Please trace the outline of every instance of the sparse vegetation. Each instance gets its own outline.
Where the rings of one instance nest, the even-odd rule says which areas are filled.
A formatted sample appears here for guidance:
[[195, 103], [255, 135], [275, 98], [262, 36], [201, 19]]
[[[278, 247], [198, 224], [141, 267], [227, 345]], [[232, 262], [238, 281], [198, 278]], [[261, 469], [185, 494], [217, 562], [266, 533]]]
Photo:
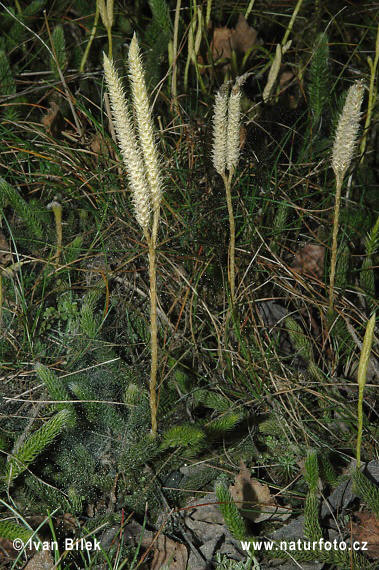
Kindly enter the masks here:
[[[379, 231], [378, 202], [377, 67], [379, 59], [379, 28], [371, 5], [307, 0], [279, 4], [269, 0], [234, 2], [151, 0], [145, 2], [16, 0], [3, 6], [0, 15], [0, 314], [1, 413], [0, 434], [0, 546], [5, 568], [23, 568], [30, 559], [37, 566], [39, 545], [52, 542], [47, 558], [57, 568], [165, 569], [222, 568], [268, 568], [269, 560], [324, 563], [324, 568], [375, 568], [375, 553], [364, 530], [374, 527], [379, 508], [378, 481], [372, 466], [378, 455], [376, 397], [378, 358], [375, 328]], [[313, 550], [243, 550], [239, 541], [271, 540], [291, 545], [291, 525], [306, 540], [369, 541], [368, 552]], [[67, 549], [66, 538], [100, 542], [101, 550]], [[33, 548], [14, 549], [15, 538], [33, 541]]]

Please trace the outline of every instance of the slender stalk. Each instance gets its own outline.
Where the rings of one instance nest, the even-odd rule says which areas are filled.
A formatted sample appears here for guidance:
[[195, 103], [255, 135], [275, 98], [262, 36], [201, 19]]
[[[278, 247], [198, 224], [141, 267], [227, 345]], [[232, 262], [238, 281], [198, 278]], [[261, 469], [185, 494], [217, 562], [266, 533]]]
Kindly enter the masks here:
[[233, 173], [229, 173], [228, 176], [224, 174], [223, 177], [226, 193], [226, 198], [229, 218], [230, 238], [229, 242], [228, 269], [228, 277], [230, 289], [231, 300], [232, 306], [234, 306], [235, 296], [235, 223], [232, 203], [231, 188], [231, 184]]
[[114, 0], [97, 0], [97, 3], [102, 20], [104, 27], [106, 28], [108, 40], [108, 55], [109, 59], [112, 59], [112, 29], [114, 17]]
[[205, 28], [208, 29], [210, 23], [212, 7], [212, 0], [207, 0], [206, 14], [205, 23]]
[[3, 284], [2, 275], [0, 272], [0, 328], [2, 328], [2, 323], [3, 305]]
[[157, 300], [156, 277], [156, 247], [152, 236], [149, 236], [147, 232], [144, 233], [148, 243], [150, 294], [150, 316], [151, 338], [151, 361], [150, 384], [150, 398], [151, 420], [151, 431], [153, 436], [157, 436], [157, 410], [158, 406], [157, 399], [157, 381], [158, 359], [158, 336], [157, 313]]
[[252, 10], [254, 6], [255, 0], [250, 0], [250, 2], [246, 10], [245, 15], [245, 16], [246, 21], [248, 17]]
[[286, 43], [291, 32], [298, 13], [300, 9], [303, 2], [303, 0], [298, 0], [291, 18], [282, 41], [282, 45], [283, 47]]
[[367, 371], [374, 334], [375, 322], [376, 315], [374, 313], [367, 324], [362, 347], [358, 371], [358, 380], [359, 390], [357, 416], [358, 414], [358, 429], [356, 451], [357, 469], [360, 469], [361, 459], [361, 447], [363, 427], [363, 398], [367, 375]]
[[332, 239], [331, 262], [330, 271], [329, 294], [329, 313], [332, 313], [333, 309], [334, 297], [334, 292], [335, 276], [337, 256], [337, 241], [339, 225], [339, 217], [343, 177], [339, 176], [336, 176], [336, 191], [334, 212], [333, 229]]
[[184, 81], [183, 79], [184, 87], [184, 91], [187, 92], [188, 86], [188, 79], [189, 69], [190, 63], [193, 58], [192, 54], [194, 50], [194, 35], [196, 27], [196, 13], [194, 12], [192, 16], [188, 31], [188, 37], [187, 41], [188, 47], [188, 51], [186, 63], [184, 73]]
[[51, 205], [54, 214], [56, 229], [57, 242], [56, 249], [56, 255], [55, 255], [57, 263], [59, 263], [60, 258], [62, 251], [63, 232], [62, 231], [62, 206], [59, 202], [54, 201]]
[[369, 89], [368, 104], [366, 118], [364, 128], [363, 135], [360, 148], [361, 158], [361, 163], [363, 160], [364, 154], [366, 146], [367, 136], [368, 131], [371, 123], [372, 116], [372, 112], [374, 108], [377, 96], [377, 91], [375, 88], [375, 83], [377, 72], [377, 68], [379, 61], [379, 25], [378, 23], [377, 31], [374, 62], [369, 56], [367, 59], [368, 64], [370, 68], [370, 80]]
[[175, 111], [179, 110], [178, 109], [177, 94], [177, 59], [178, 55], [177, 51], [178, 45], [178, 37], [180, 14], [181, 4], [181, 0], [177, 0], [175, 11], [174, 28], [173, 36], [172, 59], [172, 70], [171, 89], [173, 104]]
[[155, 248], [156, 248], [157, 240], [157, 236], [159, 224], [160, 210], [159, 205], [156, 210], [154, 212], [153, 218], [152, 233], [152, 237], [151, 237], [154, 247]]
[[85, 51], [81, 60], [79, 71], [83, 73], [86, 62], [87, 61], [90, 49], [95, 36], [99, 17], [99, 4], [97, 0], [96, 3], [96, 9], [94, 23], [92, 28], [90, 37], [87, 44]]
[[158, 409], [157, 386], [158, 356], [158, 334], [157, 311], [157, 297], [156, 274], [156, 247], [160, 210], [158, 206], [154, 211], [151, 237], [148, 239], [149, 251], [149, 270], [150, 292], [150, 315], [151, 337], [151, 360], [150, 383], [149, 387], [150, 391], [151, 426], [151, 431], [154, 438], [157, 434], [157, 415]]
[[110, 26], [108, 27], [107, 27], [108, 45], [108, 56], [111, 60], [112, 58], [112, 27]]

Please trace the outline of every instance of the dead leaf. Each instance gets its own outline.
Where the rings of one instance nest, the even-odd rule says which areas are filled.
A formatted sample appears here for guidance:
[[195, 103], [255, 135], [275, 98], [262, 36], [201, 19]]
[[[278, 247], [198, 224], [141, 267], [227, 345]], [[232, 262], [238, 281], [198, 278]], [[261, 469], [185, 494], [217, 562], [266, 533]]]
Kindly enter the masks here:
[[367, 552], [370, 557], [374, 559], [379, 559], [379, 519], [373, 514], [364, 510], [363, 512], [358, 512], [355, 516], [359, 519], [359, 523], [353, 523], [352, 528], [352, 540], [361, 543], [367, 543]]
[[232, 30], [226, 27], [222, 27], [218, 28], [214, 28], [213, 37], [211, 44], [211, 51], [213, 59], [216, 60], [230, 58], [232, 49], [231, 46], [231, 42]]
[[57, 520], [58, 523], [62, 524], [62, 525], [64, 529], [70, 531], [74, 531], [77, 527], [78, 529], [78, 523], [76, 518], [70, 513], [65, 513], [62, 518]]
[[186, 570], [187, 566], [188, 555], [186, 546], [173, 540], [162, 534], [157, 537], [152, 531], [144, 530], [140, 524], [132, 520], [125, 527], [124, 532], [124, 536], [127, 542], [136, 546], [138, 544], [145, 549], [151, 549], [154, 554], [152, 563], [151, 570], [159, 570], [166, 564], [170, 570]]
[[244, 463], [241, 463], [241, 468], [235, 479], [235, 483], [229, 489], [232, 497], [245, 518], [254, 522], [259, 523], [269, 519], [274, 519], [286, 520], [291, 515], [289, 506], [282, 507], [277, 504], [276, 500], [271, 494], [268, 486], [260, 483], [257, 479], [252, 478], [249, 470]]
[[96, 133], [93, 137], [90, 143], [90, 150], [96, 154], [108, 155], [109, 153], [109, 148], [106, 140], [100, 133]]
[[59, 125], [60, 121], [59, 118], [61, 114], [59, 105], [55, 101], [51, 101], [50, 106], [45, 115], [43, 116], [41, 121], [44, 126], [49, 134], [56, 136], [60, 129]]
[[12, 260], [12, 256], [10, 250], [9, 245], [3, 232], [0, 229], [0, 265], [5, 266]]
[[292, 265], [294, 271], [300, 274], [307, 274], [322, 279], [324, 270], [325, 247], [317, 244], [305, 244], [295, 255], [295, 259]]
[[294, 75], [292, 72], [288, 71], [285, 71], [281, 73], [279, 81], [279, 86], [282, 87], [288, 83], [293, 79]]
[[0, 551], [1, 555], [0, 562], [1, 560], [4, 564], [6, 560], [8, 561], [13, 560], [18, 557], [19, 552], [14, 549], [13, 544], [11, 540], [6, 538], [0, 537]]
[[151, 567], [151, 570], [159, 570], [164, 566], [168, 567], [171, 570], [186, 570], [187, 566], [188, 555], [187, 550], [184, 544], [178, 543], [164, 535], [160, 534], [154, 545], [154, 555]]
[[204, 75], [206, 72], [206, 64], [205, 66], [204, 60], [201, 54], [198, 54], [197, 57], [198, 68], [200, 73], [200, 75]]
[[240, 127], [240, 149], [241, 149], [245, 146], [246, 142], [247, 134], [247, 130], [242, 124]]
[[214, 61], [215, 60], [231, 58], [232, 50], [238, 51], [244, 54], [248, 52], [256, 44], [257, 38], [257, 32], [254, 28], [250, 27], [242, 14], [240, 14], [235, 28], [231, 29], [226, 27], [215, 28], [213, 34], [211, 45], [211, 50]]
[[24, 568], [24, 570], [53, 570], [54, 566], [54, 560], [52, 555], [50, 551], [44, 550], [40, 550], [42, 551], [37, 552], [27, 564]]
[[245, 18], [241, 13], [239, 15], [236, 27], [232, 30], [231, 39], [231, 46], [233, 50], [239, 51], [245, 54], [256, 44], [257, 36], [257, 31], [248, 24]]

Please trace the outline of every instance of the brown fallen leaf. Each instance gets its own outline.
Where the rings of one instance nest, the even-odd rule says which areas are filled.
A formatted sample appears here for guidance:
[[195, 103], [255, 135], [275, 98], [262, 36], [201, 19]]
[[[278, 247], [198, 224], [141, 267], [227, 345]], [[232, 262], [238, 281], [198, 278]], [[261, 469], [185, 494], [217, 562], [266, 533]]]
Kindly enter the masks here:
[[7, 241], [5, 236], [1, 230], [0, 231], [0, 265], [5, 266], [11, 261], [12, 257], [8, 242]]
[[215, 61], [221, 59], [230, 58], [232, 49], [231, 46], [231, 42], [232, 30], [226, 27], [214, 28], [213, 36], [211, 44], [211, 50], [212, 56]]
[[187, 567], [188, 555], [186, 546], [169, 538], [161, 533], [158, 537], [152, 531], [144, 530], [142, 526], [137, 521], [131, 521], [124, 527], [124, 534], [125, 540], [135, 546], [138, 544], [144, 549], [151, 549], [153, 553], [153, 558], [151, 570], [160, 570], [163, 566], [167, 565], [170, 570], [186, 570]]
[[361, 543], [367, 543], [367, 552], [370, 557], [374, 559], [379, 559], [379, 519], [372, 513], [365, 511], [354, 514], [359, 519], [359, 523], [356, 522], [352, 524], [352, 540]]
[[1, 552], [0, 563], [6, 564], [4, 563], [7, 561], [13, 560], [18, 557], [19, 552], [14, 549], [13, 544], [11, 540], [6, 538], [0, 537], [0, 554]]
[[106, 140], [100, 133], [96, 133], [91, 140], [90, 145], [90, 150], [96, 154], [108, 155], [109, 153], [109, 148]]
[[232, 29], [225, 27], [214, 28], [213, 37], [211, 43], [211, 52], [214, 60], [225, 59], [231, 58], [232, 50], [238, 51], [244, 54], [248, 52], [256, 43], [257, 39], [257, 32], [254, 28], [250, 27], [242, 14], [240, 14], [235, 28]]
[[26, 565], [23, 570], [52, 570], [55, 566], [53, 557], [50, 551], [45, 550], [44, 552], [43, 550], [36, 553]]
[[251, 477], [250, 471], [242, 461], [240, 470], [235, 479], [235, 483], [229, 489], [232, 497], [245, 518], [254, 522], [259, 523], [269, 519], [273, 519], [286, 520], [291, 515], [289, 506], [282, 507], [277, 504], [276, 500], [271, 494], [268, 486]]
[[294, 261], [292, 265], [292, 269], [299, 274], [307, 274], [322, 279], [324, 270], [325, 247], [317, 244], [306, 244], [297, 252], [296, 252]]
[[292, 80], [294, 76], [295, 75], [291, 72], [289, 71], [285, 71], [281, 73], [279, 81], [279, 86], [282, 87]]
[[78, 523], [76, 518], [70, 513], [65, 513], [62, 517], [58, 517], [57, 520], [57, 525], [61, 525], [64, 529], [72, 532], [73, 531], [77, 528], [78, 528]]
[[184, 544], [178, 543], [164, 535], [160, 534], [154, 545], [154, 555], [151, 567], [151, 570], [159, 570], [165, 566], [172, 570], [186, 570], [187, 566], [188, 556], [187, 550]]
[[197, 57], [198, 68], [200, 73], [200, 75], [204, 75], [206, 72], [206, 64], [205, 66], [204, 60], [201, 54], [198, 54]]
[[56, 136], [60, 129], [60, 118], [61, 114], [59, 105], [55, 101], [51, 101], [50, 106], [46, 113], [42, 118], [41, 121], [44, 126], [49, 134]]
[[238, 20], [235, 29], [232, 30], [231, 39], [231, 46], [233, 50], [239, 51], [245, 54], [256, 44], [257, 38], [257, 31], [248, 24], [245, 18], [242, 14], [239, 14]]

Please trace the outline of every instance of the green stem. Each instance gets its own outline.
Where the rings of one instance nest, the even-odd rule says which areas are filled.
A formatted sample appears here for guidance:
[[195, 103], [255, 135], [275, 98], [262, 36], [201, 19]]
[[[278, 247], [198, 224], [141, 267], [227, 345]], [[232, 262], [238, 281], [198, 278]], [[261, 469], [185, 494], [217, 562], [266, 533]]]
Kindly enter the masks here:
[[56, 201], [52, 208], [54, 214], [56, 229], [57, 244], [56, 245], [56, 263], [59, 264], [60, 258], [62, 251], [63, 232], [62, 231], [62, 206]]
[[361, 161], [363, 160], [363, 156], [365, 151], [367, 139], [367, 135], [371, 122], [372, 117], [372, 113], [375, 103], [377, 95], [377, 91], [375, 87], [376, 72], [379, 60], [379, 25], [378, 23], [376, 42], [374, 63], [370, 57], [367, 59], [370, 69], [370, 81], [368, 103], [367, 113], [365, 122], [364, 131], [360, 148], [361, 157]]
[[96, 5], [95, 20], [92, 28], [90, 37], [86, 47], [85, 51], [81, 60], [79, 71], [83, 73], [86, 62], [87, 61], [90, 49], [95, 36], [98, 22], [99, 14], [99, 7], [98, 2], [97, 0]]
[[159, 223], [160, 211], [160, 207], [158, 206], [154, 211], [153, 219], [152, 236], [153, 237], [151, 237], [154, 248], [156, 248], [157, 238], [158, 229]]
[[149, 270], [150, 292], [150, 316], [151, 338], [151, 361], [150, 384], [150, 398], [151, 420], [151, 431], [153, 436], [157, 436], [157, 381], [158, 359], [158, 337], [157, 314], [157, 300], [156, 277], [156, 249], [153, 237], [146, 234], [146, 238], [148, 243], [149, 255]]
[[112, 26], [108, 26], [110, 27], [107, 27], [108, 45], [108, 55], [109, 59], [112, 59]]
[[247, 20], [248, 17], [252, 10], [254, 6], [255, 0], [250, 0], [250, 1], [245, 13], [245, 19]]
[[234, 306], [235, 296], [235, 223], [233, 211], [231, 191], [231, 184], [233, 173], [229, 173], [229, 176], [223, 175], [223, 179], [225, 187], [228, 212], [229, 217], [230, 237], [229, 245], [228, 268], [228, 276], [230, 288], [231, 301], [233, 307]]
[[173, 39], [172, 56], [172, 69], [171, 90], [173, 103], [175, 111], [179, 110], [178, 109], [177, 94], [177, 61], [178, 53], [177, 55], [179, 25], [181, 4], [181, 0], [177, 0], [175, 12], [174, 27]]
[[360, 469], [361, 459], [361, 447], [363, 427], [363, 398], [367, 375], [367, 369], [372, 345], [375, 325], [375, 312], [367, 323], [367, 324], [364, 338], [362, 348], [359, 365], [358, 372], [359, 398], [358, 396], [358, 429], [356, 449], [357, 468]]
[[331, 314], [333, 310], [334, 298], [334, 294], [335, 276], [337, 256], [337, 241], [339, 225], [339, 217], [341, 197], [341, 193], [343, 178], [337, 175], [336, 180], [336, 191], [334, 213], [333, 230], [332, 241], [331, 262], [330, 271], [329, 294], [329, 314]]
[[283, 46], [285, 45], [292, 30], [293, 25], [303, 2], [303, 0], [298, 0], [298, 1], [295, 8], [287, 28], [281, 44]]
[[0, 327], [2, 327], [2, 321], [3, 303], [3, 282], [1, 272], [0, 275]]

